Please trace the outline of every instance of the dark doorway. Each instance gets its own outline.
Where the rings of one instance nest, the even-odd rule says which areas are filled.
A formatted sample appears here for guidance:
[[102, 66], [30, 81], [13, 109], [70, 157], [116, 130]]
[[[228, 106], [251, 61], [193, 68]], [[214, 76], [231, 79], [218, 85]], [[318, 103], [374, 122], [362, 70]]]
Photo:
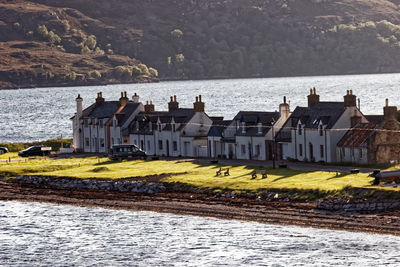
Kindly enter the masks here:
[[311, 143], [309, 143], [309, 151], [310, 159], [309, 157], [310, 161], [314, 161], [315, 159], [314, 160], [313, 148], [313, 144]]
[[170, 152], [169, 145], [169, 140], [167, 140], [166, 143], [166, 154], [168, 158], [170, 155], [169, 150]]

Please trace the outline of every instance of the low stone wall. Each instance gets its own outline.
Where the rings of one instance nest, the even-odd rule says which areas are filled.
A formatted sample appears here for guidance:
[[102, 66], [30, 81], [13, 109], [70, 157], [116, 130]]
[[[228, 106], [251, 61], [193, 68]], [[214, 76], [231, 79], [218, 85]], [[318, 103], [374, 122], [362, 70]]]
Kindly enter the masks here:
[[341, 213], [359, 213], [363, 214], [372, 213], [377, 213], [391, 210], [395, 209], [400, 208], [400, 201], [386, 202], [375, 202], [353, 203], [337, 203], [330, 201], [325, 200], [319, 203], [318, 202], [316, 209], [319, 210], [334, 212]]
[[149, 194], [163, 192], [167, 189], [161, 184], [157, 183], [150, 183], [142, 181], [122, 180], [109, 180], [87, 179], [63, 178], [58, 178], [42, 176], [20, 176], [10, 181], [22, 184], [29, 184], [41, 186], [52, 186], [65, 188], [78, 189], [86, 189], [105, 190], [123, 192], [127, 192]]

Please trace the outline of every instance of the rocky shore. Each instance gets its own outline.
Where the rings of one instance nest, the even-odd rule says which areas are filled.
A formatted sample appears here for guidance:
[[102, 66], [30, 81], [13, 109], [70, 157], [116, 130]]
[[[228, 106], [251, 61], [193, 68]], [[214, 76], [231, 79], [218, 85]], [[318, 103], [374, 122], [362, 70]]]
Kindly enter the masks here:
[[[84, 180], [65, 178], [56, 178], [32, 176], [22, 176], [15, 179], [0, 178], [0, 200], [10, 201], [9, 200], [63, 204], [93, 207], [133, 210], [138, 211], [142, 210], [180, 214], [242, 220], [273, 224], [295, 225], [299, 226], [364, 232], [382, 234], [400, 235], [400, 212], [398, 208], [398, 203], [385, 204], [373, 203], [367, 205], [359, 203], [344, 207], [348, 211], [339, 210], [338, 201], [330, 199], [320, 203], [315, 202], [303, 203], [280, 198], [272, 193], [266, 197], [249, 198], [241, 195], [236, 195], [231, 192], [215, 194], [178, 191], [176, 186], [166, 186], [159, 182], [137, 181], [130, 179], [116, 181], [108, 180]], [[375, 208], [373, 212], [365, 210]]]

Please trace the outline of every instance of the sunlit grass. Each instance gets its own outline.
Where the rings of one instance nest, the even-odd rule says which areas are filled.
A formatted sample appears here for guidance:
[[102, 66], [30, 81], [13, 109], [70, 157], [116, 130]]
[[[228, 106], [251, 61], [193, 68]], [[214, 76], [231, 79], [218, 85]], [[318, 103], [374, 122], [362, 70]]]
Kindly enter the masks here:
[[17, 158], [21, 158], [18, 156], [18, 152], [7, 152], [9, 153], [0, 154], [0, 159], [7, 159], [11, 158], [12, 159]]
[[[13, 162], [10, 163], [0, 162], [0, 175], [11, 177], [21, 175], [40, 175], [60, 177], [91, 178], [109, 178], [113, 179], [133, 177], [144, 177], [154, 175], [166, 174], [168, 176], [162, 180], [165, 182], [178, 182], [185, 183], [205, 188], [218, 188], [238, 190], [283, 189], [297, 189], [340, 190], [348, 186], [353, 187], [370, 187], [372, 179], [366, 174], [343, 174], [334, 172], [318, 171], [309, 172], [305, 171], [289, 169], [270, 169], [248, 166], [221, 166], [230, 168], [230, 176], [216, 176], [216, 171], [221, 167], [220, 165], [204, 164], [193, 162], [167, 161], [163, 160], [157, 161], [144, 161], [140, 160], [119, 162], [111, 161], [107, 158], [89, 157], [85, 158], [57, 159], [43, 158], [29, 161]], [[266, 171], [268, 176], [266, 179], [261, 179], [261, 173], [256, 179], [252, 179], [251, 174], [254, 170], [262, 171]]]

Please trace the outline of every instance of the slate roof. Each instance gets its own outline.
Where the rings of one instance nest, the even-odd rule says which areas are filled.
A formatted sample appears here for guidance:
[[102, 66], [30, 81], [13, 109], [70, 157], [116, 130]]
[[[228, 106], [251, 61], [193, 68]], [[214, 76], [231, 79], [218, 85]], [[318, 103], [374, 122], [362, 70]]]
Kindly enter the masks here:
[[135, 110], [139, 107], [140, 103], [128, 102], [118, 114], [117, 113], [118, 126], [122, 126], [129, 118]]
[[[148, 113], [144, 112], [140, 112], [131, 123], [129, 133], [138, 134], [152, 134], [153, 131], [157, 129], [157, 124], [159, 118], [161, 123], [165, 124], [162, 129], [164, 131], [172, 131], [172, 119], [175, 123], [179, 124], [179, 128], [176, 129], [176, 131], [183, 129], [195, 113], [194, 109], [186, 108], [180, 108], [169, 112], [168, 111], [162, 112], [157, 111]], [[139, 131], [136, 130], [136, 121], [139, 121]], [[150, 121], [153, 123], [152, 127], [152, 131], [150, 131], [149, 123]]]
[[232, 123], [232, 120], [214, 120], [212, 124], [208, 133], [208, 136], [222, 137], [222, 134], [225, 129]]
[[296, 107], [290, 116], [276, 136], [276, 141], [281, 142], [291, 142], [291, 129], [297, 127], [299, 120], [307, 128], [317, 129], [320, 122], [324, 125], [326, 125], [326, 129], [330, 129], [334, 126], [337, 121], [341, 116], [345, 110], [344, 102], [319, 102], [314, 104], [310, 107]]
[[369, 122], [374, 123], [378, 125], [382, 123], [384, 120], [384, 115], [365, 115], [365, 117]]
[[118, 101], [107, 101], [97, 106], [94, 103], [94, 107], [92, 107], [93, 105], [83, 111], [83, 115], [84, 117], [97, 118], [110, 118], [113, 116], [120, 106], [120, 102]]
[[375, 133], [377, 126], [377, 124], [370, 122], [368, 123], [362, 123], [351, 129], [345, 134], [339, 142], [337, 146], [340, 147], [367, 147], [368, 145], [368, 140], [371, 135]]
[[291, 119], [291, 123], [290, 127], [296, 127], [299, 121], [306, 126], [304, 128], [317, 128], [320, 121], [325, 125], [326, 125], [326, 129], [331, 129], [335, 124], [345, 110], [344, 102], [320, 102], [314, 104], [310, 107], [298, 107], [294, 110], [289, 119]]
[[[240, 126], [236, 133], [237, 136], [262, 136], [266, 135], [268, 131], [272, 128], [273, 124], [278, 120], [280, 115], [279, 112], [268, 112], [246, 111], [240, 111], [233, 119], [240, 122]], [[262, 123], [262, 130], [259, 134], [258, 127], [258, 123]], [[241, 125], [242, 122], [244, 122], [246, 131], [244, 134]]]

